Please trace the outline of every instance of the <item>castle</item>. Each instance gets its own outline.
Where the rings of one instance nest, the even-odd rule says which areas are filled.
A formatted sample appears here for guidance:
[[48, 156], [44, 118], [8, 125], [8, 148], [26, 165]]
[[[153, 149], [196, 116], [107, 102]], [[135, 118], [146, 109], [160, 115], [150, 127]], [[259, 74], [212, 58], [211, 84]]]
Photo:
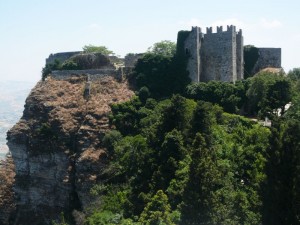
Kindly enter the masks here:
[[[206, 33], [203, 33], [200, 27], [192, 27], [192, 31], [182, 31], [178, 32], [177, 50], [183, 53], [187, 59], [187, 71], [192, 82], [207, 82], [213, 80], [229, 82], [233, 82], [244, 79], [244, 75], [247, 77], [251, 76], [263, 69], [268, 67], [277, 68], [281, 68], [281, 48], [257, 48], [253, 47], [255, 54], [250, 53], [250, 60], [244, 50], [242, 30], [236, 31], [236, 26], [230, 25], [225, 32], [222, 26], [218, 26], [215, 34], [211, 27], [206, 29]], [[64, 77], [73, 74], [79, 74], [88, 73], [93, 75], [106, 74], [116, 74], [120, 77], [130, 72], [130, 68], [134, 67], [137, 60], [143, 56], [143, 54], [129, 54], [123, 59], [113, 56], [102, 56], [100, 62], [101, 66], [95, 65], [91, 68], [84, 68], [94, 70], [68, 71], [52, 71], [52, 77]], [[83, 52], [64, 52], [50, 55], [46, 60], [46, 64], [50, 64], [57, 60], [62, 63], [67, 60], [85, 56]], [[95, 56], [89, 56], [87, 61], [94, 61], [98, 58]], [[244, 65], [247, 65], [247, 69], [244, 69]]]
[[[206, 29], [206, 35], [202, 32], [200, 27], [193, 27], [186, 37], [183, 45], [185, 53], [188, 59], [187, 68], [190, 77], [193, 82], [205, 82], [213, 80], [232, 82], [239, 80], [244, 79], [244, 50], [242, 30], [241, 29], [237, 32], [235, 26], [227, 26], [227, 30], [223, 32], [223, 26], [217, 27], [217, 32], [213, 34], [212, 27]], [[262, 69], [269, 67], [281, 68], [281, 48], [258, 48], [258, 55], [252, 70], [246, 72], [252, 75]]]

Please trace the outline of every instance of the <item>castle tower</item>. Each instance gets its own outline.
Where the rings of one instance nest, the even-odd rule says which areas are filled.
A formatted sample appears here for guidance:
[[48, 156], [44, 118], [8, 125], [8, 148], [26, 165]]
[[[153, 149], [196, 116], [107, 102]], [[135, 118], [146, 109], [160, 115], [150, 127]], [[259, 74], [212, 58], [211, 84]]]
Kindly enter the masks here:
[[236, 80], [243, 79], [243, 66], [244, 62], [243, 57], [243, 40], [242, 31], [236, 32], [236, 27], [231, 25], [232, 26], [227, 26], [227, 30], [223, 32], [223, 26], [217, 27], [217, 32], [213, 33], [212, 27], [206, 29], [206, 34], [202, 34], [200, 27], [192, 27], [191, 31], [184, 42], [185, 51], [188, 56], [187, 70], [189, 71], [190, 77], [193, 82], [206, 82], [212, 80], [216, 80], [230, 82], [235, 82]]
[[201, 29], [202, 28], [196, 27], [192, 27], [192, 29], [189, 35], [186, 39], [184, 43], [185, 52], [188, 57], [189, 57], [187, 65], [187, 70], [189, 71], [189, 75], [192, 81], [195, 82], [200, 82], [201, 61], [201, 57], [200, 53], [201, 43], [200, 41], [202, 36]]
[[236, 59], [237, 65], [237, 80], [240, 80], [244, 79], [244, 52], [243, 45], [244, 47], [243, 41], [242, 30], [240, 29], [236, 36], [236, 51], [237, 61]]

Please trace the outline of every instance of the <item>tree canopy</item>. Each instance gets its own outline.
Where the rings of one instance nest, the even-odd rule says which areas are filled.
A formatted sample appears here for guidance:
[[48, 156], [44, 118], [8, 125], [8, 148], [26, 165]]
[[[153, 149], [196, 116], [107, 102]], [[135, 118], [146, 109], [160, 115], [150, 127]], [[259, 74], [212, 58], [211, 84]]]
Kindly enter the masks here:
[[89, 44], [90, 45], [86, 45], [83, 47], [83, 51], [86, 53], [100, 53], [104, 55], [114, 55], [114, 52], [110, 50], [105, 46], [97, 46]]
[[170, 57], [174, 56], [176, 52], [176, 43], [175, 43], [171, 41], [165, 40], [156, 43], [152, 46], [148, 48], [148, 53], [152, 53], [161, 55], [165, 56]]

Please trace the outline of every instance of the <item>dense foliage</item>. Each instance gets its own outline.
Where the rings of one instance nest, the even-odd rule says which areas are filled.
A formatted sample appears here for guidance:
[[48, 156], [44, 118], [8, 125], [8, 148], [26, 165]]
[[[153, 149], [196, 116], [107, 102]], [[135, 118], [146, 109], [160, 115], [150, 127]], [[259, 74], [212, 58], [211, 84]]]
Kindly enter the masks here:
[[100, 53], [104, 55], [114, 55], [114, 52], [110, 50], [105, 46], [97, 46], [89, 44], [90, 45], [85, 45], [83, 48], [84, 53]]
[[246, 91], [247, 87], [245, 86], [249, 83], [238, 82], [235, 84], [224, 82], [211, 81], [207, 83], [202, 82], [198, 83], [194, 83], [186, 87], [186, 96], [193, 99], [206, 101], [217, 104], [223, 107], [226, 112], [233, 113], [237, 113], [246, 102]]
[[152, 46], [148, 48], [148, 52], [151, 53], [167, 56], [169, 56], [171, 57], [175, 55], [176, 51], [176, 43], [166, 40], [156, 43]]
[[252, 45], [248, 45], [244, 46], [244, 60], [245, 64], [244, 65], [244, 76], [245, 78], [252, 77], [253, 75], [253, 70], [256, 63], [259, 57], [259, 51], [258, 53], [259, 49]]
[[[108, 148], [111, 161], [108, 171], [108, 176], [112, 176], [111, 182], [106, 184], [113, 194], [104, 195], [98, 192], [104, 203], [90, 218], [88, 224], [103, 224], [92, 221], [99, 216], [98, 221], [103, 220], [102, 214], [109, 215], [113, 218], [119, 217], [121, 220], [132, 221], [128, 224], [259, 224], [261, 218], [262, 198], [260, 194], [262, 182], [265, 180], [264, 167], [266, 160], [266, 151], [270, 134], [269, 130], [240, 116], [224, 113], [220, 107], [204, 101], [195, 101], [175, 94], [172, 98], [160, 101], [149, 98], [144, 103], [138, 98], [112, 107], [113, 113], [111, 119], [117, 130], [109, 133], [104, 138]], [[106, 224], [120, 224], [116, 222]]]
[[[178, 94], [169, 96], [175, 90], [162, 91], [163, 85], [151, 76], [167, 76], [173, 59], [161, 55], [148, 54], [138, 63], [136, 71], [146, 70], [148, 74], [142, 79], [147, 79], [135, 98], [128, 102], [112, 106], [111, 123], [116, 129], [106, 134], [103, 141], [107, 149], [110, 160], [106, 174], [110, 179], [105, 185], [106, 191], [96, 191], [95, 193], [102, 201], [101, 207], [94, 210], [87, 220], [88, 225], [101, 224], [175, 224], [182, 225], [217, 224], [299, 224], [300, 180], [299, 176], [300, 158], [300, 106], [298, 86], [299, 77], [296, 68], [287, 75], [264, 72], [242, 82], [230, 83], [213, 82], [192, 84], [185, 88], [184, 97]], [[238, 113], [271, 117], [273, 126], [268, 128], [237, 114]], [[291, 106], [288, 110], [284, 107], [292, 100]], [[151, 94], [153, 90], [159, 91], [159, 94]], [[137, 75], [137, 83], [143, 80]], [[150, 73], [151, 68], [159, 68]], [[166, 74], [156, 72], [165, 70]], [[106, 220], [110, 222], [100, 222]]]
[[251, 85], [247, 91], [247, 96], [249, 100], [249, 108], [250, 114], [258, 115], [261, 117], [266, 117], [273, 118], [279, 115], [282, 115], [286, 112], [285, 107], [292, 99], [292, 88], [290, 80], [282, 74], [278, 74], [266, 72], [262, 72], [251, 78]]
[[186, 56], [181, 54], [180, 55], [180, 51], [175, 51], [175, 44], [171, 42], [167, 41], [163, 41], [153, 45], [145, 55], [140, 59], [138, 61], [134, 70], [134, 74], [133, 75], [136, 81], [136, 86], [138, 90], [141, 88], [146, 87], [148, 88], [150, 96], [154, 98], [170, 97], [174, 93], [183, 93], [186, 86], [190, 81], [188, 74], [186, 70]]
[[42, 70], [42, 80], [46, 80], [45, 79], [52, 71], [59, 70], [78, 70], [83, 69], [83, 67], [73, 60], [70, 59], [65, 61], [66, 62], [61, 63], [59, 60], [55, 59], [56, 60], [52, 63], [49, 63], [45, 65], [45, 66]]

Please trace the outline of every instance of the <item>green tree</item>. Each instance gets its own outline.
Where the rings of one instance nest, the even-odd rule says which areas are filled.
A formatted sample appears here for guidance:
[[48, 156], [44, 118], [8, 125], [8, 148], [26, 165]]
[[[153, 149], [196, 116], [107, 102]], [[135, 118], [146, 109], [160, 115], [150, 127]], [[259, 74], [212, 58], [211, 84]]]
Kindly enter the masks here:
[[163, 134], [171, 131], [174, 129], [182, 130], [188, 126], [188, 120], [190, 119], [188, 114], [187, 99], [179, 95], [173, 95], [171, 99], [171, 103], [169, 106], [164, 109], [161, 122], [161, 127], [162, 131], [161, 131]]
[[258, 48], [252, 45], [248, 45], [244, 46], [244, 63], [245, 61], [244, 68], [244, 76], [245, 78], [252, 77], [254, 72], [256, 71], [253, 71], [255, 65], [259, 57], [259, 55]]
[[191, 157], [193, 160], [190, 165], [189, 177], [183, 195], [183, 202], [181, 206], [181, 214], [182, 212], [181, 224], [184, 225], [214, 224], [213, 221], [213, 214], [217, 212], [215, 211], [216, 205], [216, 200], [214, 197], [218, 188], [221, 177], [217, 165], [216, 155], [213, 149], [209, 149], [204, 139], [200, 133], [197, 133], [193, 146]]
[[149, 157], [151, 153], [151, 149], [149, 149], [146, 140], [143, 136], [139, 135], [135, 136], [128, 136], [122, 139], [115, 147], [115, 156], [116, 160], [119, 165], [121, 170], [121, 174], [129, 180], [129, 179], [137, 174], [139, 170], [144, 170], [145, 168], [146, 170], [145, 165], [147, 162], [147, 157]]
[[297, 120], [291, 120], [286, 122], [280, 121], [274, 122], [272, 128], [272, 132], [271, 147], [268, 152], [267, 171], [267, 179], [264, 191], [264, 210], [263, 212], [264, 224], [268, 225], [291, 224], [300, 224], [300, 174], [300, 122]]
[[147, 100], [150, 96], [150, 93], [148, 88], [144, 86], [144, 87], [141, 88], [138, 93], [139, 98], [143, 104], [145, 104]]
[[91, 225], [121, 225], [119, 224], [126, 225], [142, 225], [138, 223], [134, 223], [132, 220], [128, 219], [124, 219], [121, 214], [110, 212], [112, 211], [103, 210], [105, 211], [101, 211], [93, 213], [92, 215], [88, 217], [86, 223], [84, 224]]
[[285, 107], [292, 99], [292, 94], [291, 83], [286, 79], [279, 79], [275, 81], [275, 83], [269, 85], [266, 95], [265, 99], [261, 104], [263, 110], [276, 115], [283, 115], [285, 112]]
[[293, 99], [294, 97], [293, 102], [295, 98], [296, 102], [299, 98], [300, 96], [300, 68], [294, 68], [294, 69], [288, 72], [287, 76], [290, 81], [291, 81], [293, 92]]
[[122, 139], [122, 136], [120, 132], [116, 130], [112, 130], [108, 132], [107, 132], [104, 137], [102, 141], [103, 141], [103, 145], [106, 147], [109, 156], [113, 156], [114, 154], [114, 148], [117, 143]]
[[290, 70], [287, 75], [288, 75], [289, 78], [294, 81], [299, 80], [300, 80], [300, 68], [295, 68], [291, 70]]
[[158, 189], [166, 190], [170, 184], [170, 182], [174, 177], [176, 172], [179, 168], [179, 164], [186, 154], [186, 151], [183, 144], [183, 138], [181, 133], [175, 129], [170, 132], [165, 134], [164, 140], [158, 153], [158, 168], [155, 172], [152, 179], [153, 186]]
[[156, 43], [152, 46], [148, 48], [148, 52], [156, 54], [161, 55], [168, 57], [173, 57], [175, 55], [176, 51], [176, 43], [166, 40], [159, 42]]
[[172, 75], [170, 72], [172, 64], [172, 58], [164, 55], [148, 53], [144, 55], [141, 59], [138, 60], [136, 65], [134, 69], [134, 74], [138, 88], [144, 87], [144, 86], [148, 88], [151, 93], [153, 97], [158, 97], [170, 95], [172, 92], [172, 85], [174, 81], [172, 79]]
[[202, 82], [198, 83], [194, 83], [187, 86], [186, 91], [186, 95], [190, 98], [192, 98], [196, 100], [200, 100], [209, 102], [217, 104], [223, 107], [224, 111], [231, 113], [236, 113], [239, 107], [243, 106], [241, 101], [244, 96], [242, 91], [241, 93], [241, 84], [239, 87], [233, 84], [225, 82], [215, 81], [211, 81], [207, 83]]
[[107, 47], [103, 46], [97, 46], [89, 44], [90, 45], [86, 45], [83, 47], [83, 51], [86, 53], [100, 53], [104, 55], [114, 55], [114, 52], [108, 49]]
[[61, 62], [59, 60], [55, 59], [54, 62], [55, 63], [50, 63], [45, 65], [45, 66], [42, 70], [42, 80], [46, 80], [44, 79], [54, 70], [60, 70], [61, 68]]
[[134, 135], [139, 133], [139, 122], [140, 120], [144, 115], [139, 114], [139, 109], [141, 108], [142, 104], [139, 98], [135, 97], [131, 100], [120, 104], [115, 104], [111, 106], [112, 112], [113, 113], [110, 118], [110, 122], [114, 125], [115, 125], [117, 129], [120, 133], [124, 135], [128, 135], [129, 134]]
[[64, 70], [77, 70], [81, 69], [79, 65], [75, 62], [71, 60], [67, 60], [61, 65], [61, 69]]
[[166, 194], [161, 190], [159, 190], [153, 197], [149, 203], [148, 202], [140, 217], [139, 222], [144, 225], [174, 225], [176, 224], [172, 221], [171, 208], [168, 202], [168, 198]]
[[134, 69], [133, 77], [135, 78], [137, 87], [138, 89], [145, 86], [147, 87], [154, 98], [158, 98], [167, 97], [175, 93], [183, 93], [185, 87], [190, 81], [188, 74], [186, 70], [186, 64], [187, 60], [184, 58], [184, 59], [177, 54], [175, 56], [175, 44], [171, 42], [167, 41], [163, 41], [156, 44], [145, 54], [138, 60]]
[[217, 106], [213, 106], [211, 103], [202, 101], [198, 101], [197, 104], [196, 108], [193, 114], [192, 124], [192, 128], [191, 130], [194, 135], [198, 132], [206, 136], [211, 134], [212, 130], [212, 126], [217, 123], [216, 118], [217, 116], [220, 117], [222, 113], [222, 112], [221, 108]]
[[258, 114], [262, 117], [269, 116], [273, 117], [278, 115], [277, 109], [281, 109], [281, 113], [284, 113], [284, 109], [285, 105], [291, 101], [292, 94], [291, 89], [291, 85], [288, 79], [281, 74], [272, 73], [268, 72], [262, 72], [251, 78], [251, 83], [249, 88], [247, 92], [247, 96], [249, 100], [249, 113], [254, 115]]

